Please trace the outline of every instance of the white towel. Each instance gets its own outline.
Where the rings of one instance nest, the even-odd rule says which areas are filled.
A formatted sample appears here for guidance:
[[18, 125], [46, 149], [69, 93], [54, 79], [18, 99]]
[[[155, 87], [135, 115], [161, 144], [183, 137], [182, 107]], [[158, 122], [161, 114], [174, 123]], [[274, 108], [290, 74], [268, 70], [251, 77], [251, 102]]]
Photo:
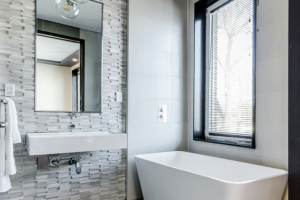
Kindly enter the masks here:
[[23, 142], [21, 141], [21, 137], [18, 127], [17, 112], [15, 104], [13, 100], [9, 98], [6, 99], [9, 101], [10, 105], [12, 121], [11, 123], [12, 127], [12, 135], [14, 144]]
[[[14, 102], [9, 98], [5, 97], [0, 97], [2, 99], [8, 100], [8, 104], [6, 106], [6, 111], [3, 103], [1, 103], [0, 112], [0, 121], [5, 121], [5, 119], [7, 123], [7, 127], [5, 129], [1, 129], [0, 142], [0, 192], [4, 192], [10, 189], [11, 187], [10, 178], [9, 180], [9, 175], [14, 175], [16, 172], [16, 168], [14, 154], [14, 149], [13, 144], [21, 142], [21, 138], [17, 123], [17, 114]], [[5, 118], [5, 114], [6, 112], [6, 116]]]

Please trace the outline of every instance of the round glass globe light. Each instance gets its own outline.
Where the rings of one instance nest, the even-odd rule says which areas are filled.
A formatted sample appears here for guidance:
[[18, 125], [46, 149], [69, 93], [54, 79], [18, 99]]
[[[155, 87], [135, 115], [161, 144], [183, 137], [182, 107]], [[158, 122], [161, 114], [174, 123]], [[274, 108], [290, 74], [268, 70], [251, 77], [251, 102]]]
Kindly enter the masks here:
[[72, 0], [56, 0], [56, 2], [55, 6], [56, 10], [63, 18], [68, 19], [73, 19], [77, 17], [79, 13], [80, 9], [80, 7], [78, 3], [76, 1]]
[[82, 4], [86, 3], [88, 0], [76, 0], [77, 3]]

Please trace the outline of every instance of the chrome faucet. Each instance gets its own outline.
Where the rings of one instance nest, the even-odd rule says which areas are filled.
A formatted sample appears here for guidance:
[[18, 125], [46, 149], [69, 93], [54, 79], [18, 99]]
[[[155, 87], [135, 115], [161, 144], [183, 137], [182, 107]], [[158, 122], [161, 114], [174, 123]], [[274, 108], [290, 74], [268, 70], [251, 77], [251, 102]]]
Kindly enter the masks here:
[[72, 118], [70, 119], [73, 119], [73, 117], [77, 118], [77, 114], [72, 112], [73, 113], [71, 113], [68, 115]]
[[81, 173], [81, 169], [82, 165], [80, 162], [80, 153], [76, 153], [76, 158], [74, 157], [70, 159], [69, 164], [71, 165], [75, 165], [76, 173], [79, 174]]

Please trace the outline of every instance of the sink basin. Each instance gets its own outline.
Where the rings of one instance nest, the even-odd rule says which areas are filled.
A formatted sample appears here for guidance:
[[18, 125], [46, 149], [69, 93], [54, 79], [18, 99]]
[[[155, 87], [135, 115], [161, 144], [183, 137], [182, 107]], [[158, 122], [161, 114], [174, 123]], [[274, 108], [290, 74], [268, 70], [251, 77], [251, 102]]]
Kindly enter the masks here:
[[55, 154], [65, 153], [82, 152], [104, 150], [123, 149], [127, 148], [127, 134], [115, 134], [100, 132], [82, 132], [78, 133], [72, 132], [66, 133], [28, 133], [26, 140], [26, 148], [30, 156], [38, 155]]

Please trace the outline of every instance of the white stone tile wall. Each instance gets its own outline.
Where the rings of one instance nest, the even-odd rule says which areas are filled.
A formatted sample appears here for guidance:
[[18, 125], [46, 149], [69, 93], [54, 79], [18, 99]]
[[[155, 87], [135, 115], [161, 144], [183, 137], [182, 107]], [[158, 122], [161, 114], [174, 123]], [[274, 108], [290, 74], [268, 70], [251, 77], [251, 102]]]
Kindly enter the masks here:
[[[13, 199], [24, 199], [28, 200], [37, 199], [126, 199], [126, 194], [125, 188], [126, 150], [121, 150], [90, 152], [82, 153], [83, 169], [82, 174], [78, 175], [74, 172], [74, 166], [69, 166], [66, 161], [72, 156], [68, 154], [55, 155], [62, 159], [62, 164], [57, 168], [49, 168], [45, 170], [37, 170], [36, 157], [29, 157], [25, 149], [25, 133], [30, 132], [70, 132], [69, 126], [73, 122], [77, 127], [72, 131], [105, 131], [125, 134], [126, 107], [127, 103], [126, 95], [127, 89], [127, 0], [97, 0], [104, 3], [103, 58], [103, 113], [81, 114], [76, 118], [71, 120], [67, 113], [34, 112], [34, 98], [35, 82], [34, 78], [35, 34], [35, 0], [0, 0], [0, 96], [4, 96], [4, 83], [12, 83], [16, 85], [16, 96], [12, 98], [16, 104], [19, 122], [19, 128], [23, 137], [23, 144], [17, 144], [14, 149], [18, 173], [11, 177], [12, 183], [12, 189], [5, 193], [0, 193], [0, 200]], [[115, 91], [123, 91], [123, 102], [116, 102]]]

